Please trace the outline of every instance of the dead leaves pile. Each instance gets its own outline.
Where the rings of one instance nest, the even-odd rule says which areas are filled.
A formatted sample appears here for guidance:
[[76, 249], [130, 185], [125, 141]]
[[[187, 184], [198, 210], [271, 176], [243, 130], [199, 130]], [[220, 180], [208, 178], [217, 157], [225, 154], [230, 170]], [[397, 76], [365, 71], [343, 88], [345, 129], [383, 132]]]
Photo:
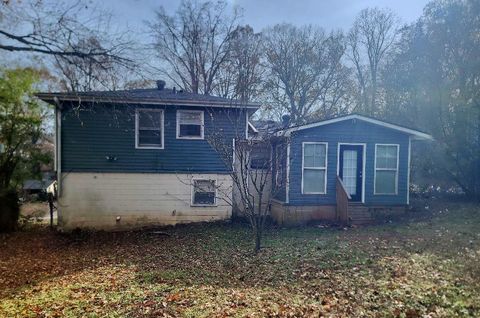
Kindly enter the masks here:
[[42, 228], [0, 236], [0, 317], [67, 317], [90, 316], [115, 317], [318, 317], [480, 317], [480, 207], [470, 206], [449, 208], [449, 213], [434, 215], [428, 221], [403, 223], [341, 231], [331, 228], [269, 229], [265, 235], [264, 248], [257, 256], [251, 254], [252, 243], [248, 228], [236, 225], [217, 224], [182, 226], [166, 230], [171, 236], [153, 236], [144, 231], [117, 233], [84, 233], [73, 235], [61, 235]]

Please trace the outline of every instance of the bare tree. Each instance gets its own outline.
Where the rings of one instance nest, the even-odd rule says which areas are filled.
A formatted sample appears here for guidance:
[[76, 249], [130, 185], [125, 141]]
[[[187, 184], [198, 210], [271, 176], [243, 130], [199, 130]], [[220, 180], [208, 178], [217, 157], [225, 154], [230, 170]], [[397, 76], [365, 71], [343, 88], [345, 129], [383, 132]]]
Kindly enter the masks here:
[[264, 68], [261, 64], [263, 54], [262, 49], [262, 37], [260, 33], [255, 33], [253, 28], [246, 26], [240, 26], [232, 32], [230, 48], [231, 47], [229, 56], [224, 66], [220, 68], [219, 75], [216, 80], [214, 92], [223, 97], [237, 99], [243, 102], [248, 102], [253, 100], [258, 94], [261, 88], [262, 76], [264, 72]]
[[157, 52], [159, 57], [164, 64], [160, 70], [166, 76], [176, 85], [190, 92], [197, 93], [210, 94], [214, 87], [214, 83], [220, 69], [227, 61], [231, 47], [230, 39], [237, 26], [239, 17], [239, 12], [236, 8], [231, 15], [227, 14], [228, 4], [223, 1], [215, 3], [207, 1], [202, 3], [196, 0], [183, 0], [175, 15], [168, 15], [163, 6], [157, 12], [156, 21], [149, 25], [155, 39], [154, 48]]
[[268, 70], [267, 88], [273, 103], [280, 107], [282, 114], [290, 113], [292, 123], [301, 123], [324, 102], [330, 97], [331, 106], [335, 107], [341, 104], [338, 97], [344, 94], [337, 84], [342, 84], [341, 78], [343, 70], [341, 60], [345, 50], [342, 33], [334, 33], [326, 35], [322, 28], [311, 26], [298, 27], [287, 24], [281, 24], [267, 30], [265, 36], [266, 66]]
[[[224, 197], [230, 197], [231, 201], [227, 202], [237, 209], [240, 215], [248, 220], [252, 231], [255, 244], [254, 251], [256, 253], [260, 250], [262, 237], [266, 221], [270, 213], [270, 202], [285, 186], [286, 178], [275, 178], [277, 182], [273, 182], [272, 175], [272, 168], [274, 167], [279, 171], [280, 162], [286, 161], [286, 151], [282, 152], [277, 152], [282, 156], [272, 156], [271, 150], [277, 146], [279, 139], [273, 131], [263, 133], [256, 138], [245, 139], [244, 133], [237, 129], [237, 133], [232, 144], [221, 132], [215, 132], [207, 137], [208, 142], [221, 158], [226, 166], [233, 183], [233, 197], [225, 193]], [[285, 151], [286, 144], [284, 142], [282, 146]], [[236, 122], [234, 118], [231, 124], [235, 125]], [[280, 165], [285, 167], [285, 164]]]
[[348, 50], [348, 55], [354, 66], [358, 87], [358, 99], [360, 110], [372, 115], [376, 114], [378, 110], [377, 99], [378, 90], [379, 72], [383, 62], [388, 52], [392, 47], [397, 37], [398, 31], [398, 19], [392, 11], [386, 9], [368, 8], [360, 12], [347, 36]]
[[[89, 2], [79, 0], [71, 4], [54, 1], [1, 1], [0, 6], [0, 51], [9, 52], [21, 52], [61, 58], [71, 64], [75, 64], [79, 58], [101, 67], [104, 65], [105, 61], [119, 63], [130, 63], [130, 59], [124, 56], [124, 52], [131, 43], [125, 38], [125, 34], [106, 33], [105, 23], [109, 23], [104, 11], [95, 8], [89, 9]], [[93, 34], [101, 41], [102, 45], [94, 48], [93, 50], [91, 46], [77, 45]]]

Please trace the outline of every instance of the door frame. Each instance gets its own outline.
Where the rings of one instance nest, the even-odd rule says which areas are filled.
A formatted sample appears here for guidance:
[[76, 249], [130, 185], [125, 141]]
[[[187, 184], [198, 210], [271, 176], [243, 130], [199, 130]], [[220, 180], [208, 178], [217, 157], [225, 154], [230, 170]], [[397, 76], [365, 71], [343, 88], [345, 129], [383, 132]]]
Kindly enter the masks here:
[[367, 144], [365, 143], [352, 143], [340, 142], [338, 143], [337, 144], [337, 176], [339, 176], [340, 162], [340, 149], [342, 145], [362, 146], [363, 149], [362, 154], [363, 158], [362, 159], [362, 188], [361, 203], [365, 203], [365, 182], [366, 176], [365, 172], [366, 164], [366, 150]]

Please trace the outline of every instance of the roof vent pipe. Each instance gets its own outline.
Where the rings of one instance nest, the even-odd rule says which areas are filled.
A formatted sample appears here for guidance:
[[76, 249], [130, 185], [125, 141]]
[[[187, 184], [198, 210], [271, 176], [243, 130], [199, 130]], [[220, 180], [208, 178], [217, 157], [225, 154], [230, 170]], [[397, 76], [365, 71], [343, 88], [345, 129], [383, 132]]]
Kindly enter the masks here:
[[166, 82], [162, 80], [158, 80], [156, 81], [157, 87], [158, 90], [163, 90], [165, 88]]
[[282, 116], [282, 125], [284, 128], [289, 127], [290, 123], [290, 119], [291, 119], [290, 115], [286, 114]]

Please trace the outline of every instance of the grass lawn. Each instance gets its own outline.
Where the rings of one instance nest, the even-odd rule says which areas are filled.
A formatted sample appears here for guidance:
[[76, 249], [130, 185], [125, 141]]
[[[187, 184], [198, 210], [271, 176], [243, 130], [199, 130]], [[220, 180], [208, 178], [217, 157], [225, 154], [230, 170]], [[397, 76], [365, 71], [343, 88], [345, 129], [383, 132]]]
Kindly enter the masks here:
[[229, 316], [266, 317], [480, 317], [480, 206], [471, 204], [443, 203], [397, 221], [383, 225], [347, 229], [312, 227], [289, 229], [269, 228], [265, 234], [264, 249], [256, 256], [251, 253], [253, 245], [248, 228], [241, 225], [223, 224], [190, 225], [167, 229], [168, 236], [149, 232], [97, 233], [62, 235], [39, 226], [20, 232], [0, 236], [0, 317], [118, 317], [225, 317]]

